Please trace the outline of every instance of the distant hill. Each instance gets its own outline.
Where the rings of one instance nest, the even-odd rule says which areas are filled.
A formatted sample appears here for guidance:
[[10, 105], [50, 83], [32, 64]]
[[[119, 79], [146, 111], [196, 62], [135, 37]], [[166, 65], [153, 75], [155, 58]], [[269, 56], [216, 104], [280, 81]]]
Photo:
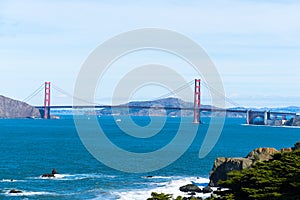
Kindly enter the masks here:
[[[122, 104], [121, 106], [135, 106], [140, 108], [115, 108], [113, 113], [112, 108], [108, 108], [98, 109], [96, 112], [97, 115], [121, 115], [144, 116], [176, 116], [189, 116], [189, 117], [193, 116], [193, 110], [189, 110], [167, 109], [169, 110], [161, 109], [148, 109], [148, 107], [171, 108], [176, 108], [180, 107], [185, 108], [193, 108], [193, 102], [187, 102], [177, 98], [166, 98], [152, 101], [136, 101], [130, 102], [126, 104]], [[247, 110], [247, 109], [264, 111], [265, 110], [269, 110], [279, 112], [293, 112], [300, 113], [300, 107], [290, 106], [289, 107], [277, 108], [254, 108], [256, 107], [251, 108], [239, 107], [229, 108], [232, 110]], [[226, 116], [232, 118], [245, 118], [247, 113], [234, 112], [227, 112]], [[72, 109], [66, 110], [59, 110], [55, 109], [50, 111], [56, 115], [72, 115]], [[202, 117], [210, 116], [211, 112], [201, 112]], [[92, 114], [94, 113], [83, 109], [81, 113], [84, 114]], [[201, 108], [210, 108], [213, 106], [207, 105], [201, 105]]]
[[291, 112], [300, 113], [300, 107], [294, 106], [291, 106], [287, 107], [277, 108], [273, 108], [269, 109], [272, 111], [285, 112]]
[[[140, 108], [129, 108], [131, 109], [123, 108], [118, 108], [113, 111], [109, 108], [105, 108], [97, 112], [99, 113], [96, 114], [103, 115], [122, 115], [143, 116], [166, 116], [164, 115], [171, 116], [193, 116], [193, 110], [180, 110], [174, 108], [192, 108], [194, 107], [193, 103], [184, 101], [177, 98], [164, 98], [166, 99], [162, 99], [151, 101], [138, 101], [130, 102], [126, 104], [122, 104], [122, 106], [127, 106], [138, 107]], [[167, 108], [173, 108], [175, 109], [148, 109], [148, 107]], [[204, 108], [209, 108], [212, 106], [206, 105], [200, 105]]]
[[40, 118], [41, 116], [39, 110], [32, 106], [24, 102], [16, 100], [0, 95], [0, 118]]

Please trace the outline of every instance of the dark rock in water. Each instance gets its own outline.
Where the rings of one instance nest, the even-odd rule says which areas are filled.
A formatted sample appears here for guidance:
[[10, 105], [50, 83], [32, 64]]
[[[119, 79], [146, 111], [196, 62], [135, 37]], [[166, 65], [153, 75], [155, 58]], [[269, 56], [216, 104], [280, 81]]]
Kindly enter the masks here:
[[13, 189], [8, 192], [10, 193], [22, 193], [22, 191]]
[[41, 115], [39, 110], [32, 106], [31, 106], [28, 104], [27, 103], [16, 100], [11, 99], [0, 95], [0, 118], [41, 118]]
[[146, 178], [153, 178], [153, 176], [149, 175], [150, 176], [146, 176]]
[[180, 191], [185, 192], [198, 192], [199, 193], [203, 191], [197, 186], [193, 184], [189, 184], [184, 186], [183, 186], [179, 188]]
[[54, 174], [58, 174], [57, 170], [56, 169], [55, 167], [52, 171], [53, 176]]
[[42, 177], [50, 178], [54, 178], [56, 173], [57, 175], [58, 173], [56, 169], [57, 168], [53, 168], [52, 172], [50, 173], [52, 174], [43, 174]]
[[49, 178], [54, 178], [56, 176], [53, 174], [43, 174], [42, 177]]
[[206, 188], [205, 186], [202, 190], [203, 193], [210, 193], [214, 191], [208, 186]]

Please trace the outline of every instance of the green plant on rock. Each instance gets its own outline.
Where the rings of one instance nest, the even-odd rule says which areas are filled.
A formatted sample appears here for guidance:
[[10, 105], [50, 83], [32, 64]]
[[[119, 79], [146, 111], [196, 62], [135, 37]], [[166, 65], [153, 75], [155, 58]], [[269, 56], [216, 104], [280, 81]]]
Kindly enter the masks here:
[[172, 196], [171, 194], [167, 194], [161, 193], [152, 192], [151, 195], [151, 197], [146, 200], [171, 200]]
[[296, 150], [292, 152], [278, 153], [274, 155], [272, 160], [261, 162], [258, 163], [251, 168], [240, 171], [233, 171], [228, 174], [228, 179], [224, 181], [220, 181], [219, 184], [224, 187], [229, 188], [231, 190], [221, 193], [221, 198], [211, 198], [214, 199], [230, 199], [245, 200], [249, 199], [258, 200], [270, 200], [277, 199], [281, 200], [290, 199], [300, 199], [300, 150]]

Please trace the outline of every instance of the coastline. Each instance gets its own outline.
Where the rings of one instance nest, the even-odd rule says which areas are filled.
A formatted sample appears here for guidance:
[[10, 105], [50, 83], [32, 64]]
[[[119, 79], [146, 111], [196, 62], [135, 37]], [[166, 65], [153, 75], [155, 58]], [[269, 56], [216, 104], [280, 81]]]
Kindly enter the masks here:
[[285, 125], [281, 126], [267, 125], [262, 125], [248, 124], [241, 124], [241, 126], [245, 126], [260, 127], [264, 127], [279, 128], [293, 128], [297, 129], [300, 128], [300, 126], [283, 126]]

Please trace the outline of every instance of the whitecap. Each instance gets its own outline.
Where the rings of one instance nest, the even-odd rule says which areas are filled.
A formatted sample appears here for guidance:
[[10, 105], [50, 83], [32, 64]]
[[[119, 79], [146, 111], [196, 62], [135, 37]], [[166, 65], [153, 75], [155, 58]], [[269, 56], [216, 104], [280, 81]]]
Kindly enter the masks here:
[[21, 180], [9, 179], [3, 179], [1, 180], [0, 181], [1, 182], [25, 182], [25, 180]]
[[141, 178], [154, 179], [170, 179], [175, 177], [165, 176], [144, 176]]
[[35, 179], [39, 179], [59, 180], [65, 181], [70, 180], [70, 181], [75, 180], [92, 179], [99, 178], [109, 178], [111, 179], [117, 177], [115, 176], [108, 175], [96, 174], [54, 174], [54, 177], [42, 177], [42, 175], [38, 177], [33, 178]]
[[[148, 183], [151, 188], [137, 189], [128, 190], [124, 191], [114, 191], [113, 194], [117, 196], [117, 199], [122, 200], [133, 200], [131, 199], [139, 200], [143, 200], [148, 198], [151, 197], [151, 193], [153, 192], [169, 194], [172, 194], [174, 198], [178, 196], [186, 197], [190, 196], [185, 193], [180, 191], [179, 188], [180, 187], [184, 185], [190, 184], [193, 182], [200, 184], [204, 185], [203, 186], [199, 186], [199, 188], [203, 188], [208, 184], [209, 180], [210, 179], [199, 177], [180, 177], [182, 178], [176, 177], [170, 177], [170, 180], [163, 182], [154, 182]], [[210, 197], [210, 193], [206, 194], [201, 193], [197, 193], [197, 196], [204, 198]], [[215, 190], [218, 188], [213, 188], [211, 189]], [[99, 199], [101, 199], [100, 196]]]
[[21, 193], [8, 193], [11, 191], [9, 190], [5, 192], [5, 195], [8, 196], [38, 196], [47, 195], [56, 196], [59, 194], [55, 193], [40, 191], [41, 192], [35, 191], [27, 191], [19, 190], [23, 192]]

